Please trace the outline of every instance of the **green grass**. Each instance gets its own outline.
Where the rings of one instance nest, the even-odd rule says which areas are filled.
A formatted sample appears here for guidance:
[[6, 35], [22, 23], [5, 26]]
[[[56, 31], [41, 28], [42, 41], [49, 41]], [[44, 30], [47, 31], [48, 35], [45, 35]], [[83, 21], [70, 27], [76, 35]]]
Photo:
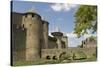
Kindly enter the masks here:
[[31, 61], [18, 61], [14, 62], [14, 66], [19, 66], [22, 65], [20, 66], [27, 65], [36, 65], [49, 64], [53, 64], [60, 63], [60, 61], [56, 60], [47, 60], [39, 59], [41, 60]]
[[53, 64], [66, 63], [71, 63], [78, 62], [82, 62], [95, 61], [97, 60], [96, 57], [91, 57], [91, 58], [80, 60], [47, 60], [41, 59], [33, 61], [17, 61], [13, 63], [14, 65], [12, 66], [20, 66], [33, 65], [38, 65], [49, 64]]

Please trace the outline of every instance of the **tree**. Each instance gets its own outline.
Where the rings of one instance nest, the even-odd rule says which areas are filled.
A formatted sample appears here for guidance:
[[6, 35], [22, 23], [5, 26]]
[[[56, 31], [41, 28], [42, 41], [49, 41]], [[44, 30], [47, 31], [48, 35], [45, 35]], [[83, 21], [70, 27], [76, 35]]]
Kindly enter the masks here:
[[96, 36], [93, 36], [89, 37], [90, 41], [96, 41], [97, 40]]
[[74, 34], [75, 32], [78, 36], [79, 37], [83, 35], [88, 33], [88, 29], [89, 31], [93, 31], [91, 32], [93, 33], [97, 31], [97, 6], [95, 6], [89, 5], [91, 6], [87, 5], [83, 5], [79, 6], [80, 7], [76, 10], [75, 17], [75, 21]]

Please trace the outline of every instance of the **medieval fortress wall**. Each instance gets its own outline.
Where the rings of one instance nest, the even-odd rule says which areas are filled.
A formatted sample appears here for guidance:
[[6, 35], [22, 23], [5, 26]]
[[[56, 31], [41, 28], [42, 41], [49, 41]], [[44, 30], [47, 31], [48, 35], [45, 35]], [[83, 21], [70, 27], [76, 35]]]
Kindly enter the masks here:
[[[42, 49], [42, 58], [47, 59], [49, 59], [47, 57], [51, 58], [50, 59], [50, 60], [54, 60], [54, 56], [56, 59], [60, 59], [60, 58], [63, 53], [66, 57], [68, 56], [72, 57], [70, 59], [75, 55], [77, 60], [78, 59], [85, 58], [90, 58], [94, 56], [92, 55], [95, 55], [97, 50], [95, 49], [97, 48], [81, 48], [73, 47], [75, 48], [62, 49]], [[87, 57], [80, 57], [79, 53], [80, 54], [83, 53], [84, 55], [85, 56]]]
[[88, 57], [96, 53], [96, 47], [86, 48], [88, 47], [80, 48], [77, 47], [73, 48], [69, 48], [68, 45], [68, 38], [67, 36], [63, 36], [63, 33], [58, 31], [57, 32], [53, 32], [54, 37], [52, 37], [48, 36], [48, 29], [49, 29], [48, 27], [49, 23], [47, 21], [43, 20], [41, 16], [35, 12], [33, 11], [29, 11], [25, 13], [20, 13], [12, 12], [12, 21], [11, 19], [12, 23], [12, 47], [13, 61], [25, 60], [26, 61], [32, 61], [36, 59], [45, 58], [46, 60], [48, 56], [53, 57], [51, 56], [55, 56], [59, 59], [62, 53], [71, 54], [73, 55], [74, 54], [80, 51], [84, 52]]

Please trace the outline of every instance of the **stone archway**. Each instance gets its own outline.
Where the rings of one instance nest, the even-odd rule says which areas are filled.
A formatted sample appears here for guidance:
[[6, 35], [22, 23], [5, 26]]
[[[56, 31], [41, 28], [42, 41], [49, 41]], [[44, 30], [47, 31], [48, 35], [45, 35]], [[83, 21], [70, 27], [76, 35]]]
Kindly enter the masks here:
[[60, 52], [59, 59], [59, 60], [63, 60], [66, 59], [66, 52], [62, 52], [61, 54]]
[[48, 60], [50, 60], [51, 59], [49, 55], [47, 55], [46, 58]]
[[57, 60], [57, 56], [53, 56], [52, 58], [53, 60]]

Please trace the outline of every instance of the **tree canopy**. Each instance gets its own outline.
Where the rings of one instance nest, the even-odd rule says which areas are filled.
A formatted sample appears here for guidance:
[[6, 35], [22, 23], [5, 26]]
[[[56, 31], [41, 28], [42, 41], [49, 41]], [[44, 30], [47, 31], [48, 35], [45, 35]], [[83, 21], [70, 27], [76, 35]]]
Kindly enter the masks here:
[[75, 16], [74, 14], [75, 18], [75, 22], [74, 33], [76, 33], [78, 36], [79, 37], [83, 35], [88, 33], [88, 29], [89, 31], [93, 31], [91, 32], [93, 33], [97, 31], [97, 6], [87, 5], [83, 5], [79, 6], [79, 7], [76, 11]]

